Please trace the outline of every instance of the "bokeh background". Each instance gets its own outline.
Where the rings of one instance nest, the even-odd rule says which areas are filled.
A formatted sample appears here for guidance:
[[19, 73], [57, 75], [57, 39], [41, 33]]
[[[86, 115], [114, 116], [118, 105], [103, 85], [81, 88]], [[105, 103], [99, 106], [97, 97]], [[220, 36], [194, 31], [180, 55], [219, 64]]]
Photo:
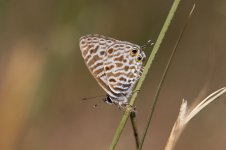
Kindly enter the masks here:
[[[81, 56], [78, 43], [79, 37], [85, 34], [97, 33], [142, 45], [149, 39], [156, 40], [162, 26], [172, 4], [172, 0], [117, 0], [113, 1], [107, 0], [19, 0], [0, 0], [0, 150], [106, 150], [110, 144], [123, 112], [116, 107], [107, 105], [99, 99], [86, 101], [82, 101], [81, 98], [96, 96], [105, 94], [93, 78], [86, 67]], [[154, 149], [159, 150], [163, 149], [178, 113], [181, 102], [184, 97], [190, 104], [195, 101], [199, 101], [212, 92], [226, 85], [226, 0], [198, 0], [196, 4], [196, 8], [180, 42], [176, 53], [162, 89], [153, 119], [144, 144], [144, 150]], [[191, 150], [224, 150], [226, 146], [226, 101], [225, 96], [210, 105], [191, 121], [182, 135], [175, 149]], [[140, 92], [136, 104], [138, 112], [137, 119], [139, 134], [143, 132], [147, 116], [160, 78], [167, 61], [194, 1], [183, 0], [180, 5], [153, 64]], [[130, 122], [129, 121], [117, 146], [118, 150], [135, 150], [135, 144]], [[92, 107], [95, 103], [100, 103], [96, 109]], [[146, 55], [150, 54], [151, 48], [146, 50]]]

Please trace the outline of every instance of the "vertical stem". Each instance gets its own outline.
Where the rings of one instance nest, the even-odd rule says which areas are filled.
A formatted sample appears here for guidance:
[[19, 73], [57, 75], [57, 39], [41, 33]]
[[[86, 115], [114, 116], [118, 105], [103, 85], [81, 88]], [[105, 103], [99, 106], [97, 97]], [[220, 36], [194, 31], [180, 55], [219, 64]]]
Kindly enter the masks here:
[[130, 117], [131, 122], [134, 135], [136, 144], [136, 147], [138, 150], [140, 141], [139, 139], [138, 130], [136, 120], [136, 114], [133, 110], [133, 112], [131, 112]]
[[139, 150], [141, 150], [144, 142], [144, 140], [146, 136], [146, 134], [148, 130], [152, 117], [154, 112], [158, 97], [160, 93], [160, 90], [163, 84], [167, 73], [171, 63], [174, 55], [178, 46], [179, 43], [186, 28], [189, 20], [195, 7], [195, 4], [194, 4], [184, 24], [181, 32], [180, 33], [179, 37], [176, 43], [175, 44], [172, 52], [169, 59], [162, 76], [157, 89], [153, 102], [153, 104], [150, 110], [151, 110], [148, 116], [147, 123], [142, 137], [140, 145]]
[[[154, 47], [145, 67], [142, 75], [135, 89], [135, 91], [137, 90], [139, 91], [143, 83], [151, 65], [155, 57], [156, 53], [157, 53], [162, 42], [164, 38], [166, 31], [167, 31], [170, 24], [173, 18], [174, 14], [175, 13], [178, 6], [180, 2], [180, 0], [174, 0], [174, 1], [168, 15], [164, 24], [159, 35], [155, 45], [154, 46]], [[117, 128], [111, 144], [110, 145], [109, 150], [114, 150], [119, 139], [121, 135], [127, 121], [131, 111], [131, 109], [127, 108], [119, 124], [118, 128]], [[130, 105], [134, 106], [133, 105], [135, 102], [137, 94], [137, 92], [134, 92], [132, 96], [130, 101]]]
[[122, 129], [123, 130], [126, 123], [130, 114], [130, 109], [129, 111], [127, 110], [126, 109], [122, 118], [116, 131], [112, 142], [109, 148], [109, 150], [114, 150], [122, 133]]

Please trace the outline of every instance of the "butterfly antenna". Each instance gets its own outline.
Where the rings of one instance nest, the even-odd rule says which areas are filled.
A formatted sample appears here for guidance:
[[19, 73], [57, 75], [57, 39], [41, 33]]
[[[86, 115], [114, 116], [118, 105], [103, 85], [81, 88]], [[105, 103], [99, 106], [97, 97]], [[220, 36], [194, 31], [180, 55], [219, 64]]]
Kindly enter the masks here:
[[105, 95], [102, 95], [98, 96], [90, 97], [82, 98], [82, 100], [90, 100], [95, 99], [101, 97], [105, 97]]
[[94, 105], [93, 104], [93, 109], [97, 108], [101, 102], [100, 100], [99, 102]]
[[154, 43], [150, 40], [148, 40], [147, 43], [141, 46], [141, 49], [144, 50], [149, 46], [154, 45]]
[[[107, 95], [100, 95], [102, 96], [97, 96], [85, 98], [82, 98], [82, 100], [91, 100], [102, 97], [105, 97]], [[99, 101], [99, 102], [94, 105], [93, 104], [93, 109], [95, 109], [98, 105], [99, 107], [99, 104], [103, 101]]]

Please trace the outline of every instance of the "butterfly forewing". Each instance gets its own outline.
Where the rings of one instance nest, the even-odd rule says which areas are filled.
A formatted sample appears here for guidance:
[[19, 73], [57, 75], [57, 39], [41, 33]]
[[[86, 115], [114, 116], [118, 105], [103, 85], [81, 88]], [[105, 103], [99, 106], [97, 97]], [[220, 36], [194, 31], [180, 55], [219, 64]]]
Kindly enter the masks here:
[[102, 88], [110, 95], [111, 95], [110, 89], [108, 85], [107, 79], [103, 67], [104, 69], [103, 62], [104, 64], [104, 59], [107, 47], [108, 47], [113, 44], [116, 40], [99, 35], [88, 35], [80, 38], [80, 49], [85, 62], [89, 70]]
[[133, 86], [139, 78], [142, 72], [143, 61], [137, 61], [138, 55], [136, 54], [132, 55], [130, 51], [134, 49], [137, 50], [137, 54], [139, 52], [142, 57], [145, 57], [144, 53], [141, 55], [141, 50], [140, 46], [127, 42], [117, 40], [103, 36], [99, 35], [88, 35], [80, 38], [80, 48], [84, 59], [87, 66], [92, 74], [99, 84], [107, 93], [111, 97], [113, 102], [117, 104], [122, 104], [127, 103], [129, 97], [132, 91]]

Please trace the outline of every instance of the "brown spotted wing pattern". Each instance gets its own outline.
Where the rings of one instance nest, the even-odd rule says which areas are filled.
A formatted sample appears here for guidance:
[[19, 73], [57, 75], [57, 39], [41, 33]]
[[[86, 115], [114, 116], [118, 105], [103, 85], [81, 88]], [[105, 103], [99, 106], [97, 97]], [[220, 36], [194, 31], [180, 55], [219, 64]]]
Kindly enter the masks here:
[[140, 77], [142, 73], [143, 69], [143, 62], [146, 57], [140, 46], [125, 41], [121, 41], [111, 38], [100, 35], [95, 34], [93, 35], [88, 35], [80, 37], [80, 48], [83, 57], [88, 68], [101, 87], [106, 91], [107, 95], [105, 102], [109, 103], [113, 103], [117, 105], [121, 106], [128, 103], [128, 99], [131, 94], [133, 88], [135, 84]]

